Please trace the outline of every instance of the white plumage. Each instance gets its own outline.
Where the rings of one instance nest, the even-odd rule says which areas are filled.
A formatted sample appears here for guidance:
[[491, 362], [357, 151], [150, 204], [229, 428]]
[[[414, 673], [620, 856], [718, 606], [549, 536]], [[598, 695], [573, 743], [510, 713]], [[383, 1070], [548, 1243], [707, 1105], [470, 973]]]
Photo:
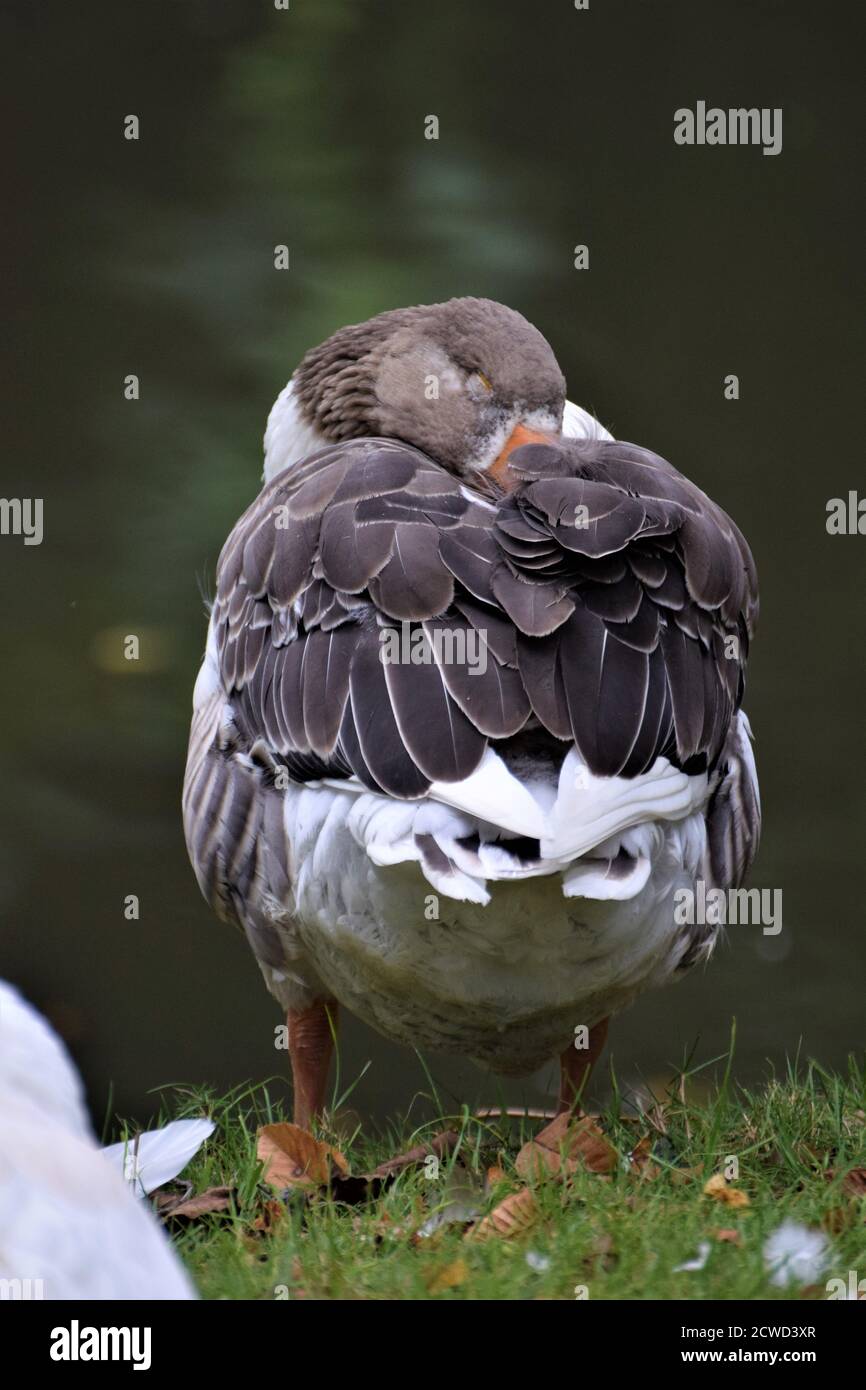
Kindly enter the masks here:
[[11, 986], [0, 980], [0, 1280], [6, 1281], [7, 1296], [32, 1296], [55, 1300], [163, 1300], [196, 1298], [190, 1280], [150, 1213], [140, 1205], [96, 1144], [86, 1115], [80, 1079], [57, 1035]]
[[[292, 915], [282, 914], [277, 926], [284, 959], [278, 969], [262, 964], [270, 989], [289, 1009], [309, 987], [309, 964], [330, 993], [379, 1031], [410, 1046], [461, 1051], [516, 1076], [540, 1066], [580, 1024], [590, 1025], [628, 1005], [639, 991], [673, 978], [683, 949], [682, 928], [674, 926], [670, 903], [675, 890], [692, 886], [699, 873], [706, 837], [700, 811], [667, 821], [660, 816], [596, 840], [586, 857], [564, 855], [542, 869], [518, 870], [512, 857], [483, 840], [477, 865], [456, 841], [474, 832], [493, 835], [503, 828], [485, 823], [429, 799], [419, 803], [392, 803], [360, 787], [353, 792], [314, 786], [286, 794], [285, 830], [298, 871]], [[430, 835], [461, 872], [438, 874], [434, 863], [417, 849], [416, 835]], [[621, 849], [632, 867], [627, 878], [609, 877]]]

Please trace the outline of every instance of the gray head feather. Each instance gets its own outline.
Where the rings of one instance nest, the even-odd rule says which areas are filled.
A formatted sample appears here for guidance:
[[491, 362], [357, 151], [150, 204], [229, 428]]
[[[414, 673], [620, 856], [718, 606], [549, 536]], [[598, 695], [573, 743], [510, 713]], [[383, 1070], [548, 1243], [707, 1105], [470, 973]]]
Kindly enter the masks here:
[[345, 327], [305, 355], [295, 374], [298, 400], [308, 421], [331, 441], [375, 435], [399, 439], [416, 446], [454, 472], [468, 474], [491, 463], [516, 423], [524, 419], [541, 428], [559, 429], [565, 398], [565, 381], [551, 349], [542, 334], [519, 313], [490, 299], [458, 298], [442, 303], [388, 311], [364, 323]]

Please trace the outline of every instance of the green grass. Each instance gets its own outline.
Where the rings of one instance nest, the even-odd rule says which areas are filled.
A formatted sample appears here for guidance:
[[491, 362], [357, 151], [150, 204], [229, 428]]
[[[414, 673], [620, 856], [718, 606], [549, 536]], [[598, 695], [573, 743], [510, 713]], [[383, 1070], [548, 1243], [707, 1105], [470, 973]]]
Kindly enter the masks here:
[[[419, 1169], [407, 1170], [376, 1198], [352, 1207], [325, 1196], [292, 1192], [283, 1204], [263, 1182], [255, 1151], [256, 1128], [290, 1116], [271, 1096], [281, 1083], [245, 1088], [220, 1098], [205, 1090], [175, 1088], [165, 1096], [163, 1119], [206, 1113], [215, 1120], [218, 1130], [183, 1175], [197, 1191], [228, 1185], [233, 1191], [231, 1211], [168, 1228], [204, 1299], [575, 1299], [575, 1286], [585, 1286], [591, 1299], [741, 1299], [825, 1297], [824, 1279], [856, 1270], [866, 1277], [866, 1201], [850, 1193], [845, 1174], [866, 1163], [866, 1075], [852, 1063], [846, 1076], [831, 1075], [813, 1063], [751, 1092], [736, 1085], [728, 1074], [712, 1095], [694, 1095], [696, 1072], [683, 1076], [645, 1113], [630, 1111], [617, 1092], [599, 1122], [620, 1156], [616, 1170], [608, 1176], [578, 1170], [567, 1184], [547, 1176], [533, 1183], [537, 1216], [519, 1237], [465, 1240], [463, 1225], [444, 1225], [427, 1239], [414, 1235], [426, 1219], [470, 1188], [485, 1213], [522, 1182], [513, 1169], [520, 1143], [537, 1132], [543, 1121], [477, 1120], [465, 1113], [430, 1124], [375, 1134], [356, 1125], [347, 1138], [323, 1127], [321, 1136], [336, 1143], [359, 1175], [449, 1126], [460, 1132], [460, 1146], [434, 1179]], [[785, 1217], [825, 1230], [831, 1242], [827, 1272], [813, 1289], [776, 1289], [768, 1280], [762, 1256], [763, 1242]], [[733, 1154], [739, 1162], [738, 1188], [748, 1194], [749, 1206], [735, 1208], [704, 1195], [704, 1184]], [[650, 1136], [653, 1169], [642, 1178], [627, 1157], [644, 1134]], [[674, 1273], [674, 1267], [694, 1257], [701, 1241], [710, 1241], [711, 1253], [702, 1271]], [[494, 1163], [504, 1169], [505, 1181], [484, 1193], [483, 1176]], [[739, 1244], [720, 1242], [715, 1233], [721, 1228], [738, 1232]], [[270, 1231], [261, 1231], [263, 1212], [278, 1218]]]

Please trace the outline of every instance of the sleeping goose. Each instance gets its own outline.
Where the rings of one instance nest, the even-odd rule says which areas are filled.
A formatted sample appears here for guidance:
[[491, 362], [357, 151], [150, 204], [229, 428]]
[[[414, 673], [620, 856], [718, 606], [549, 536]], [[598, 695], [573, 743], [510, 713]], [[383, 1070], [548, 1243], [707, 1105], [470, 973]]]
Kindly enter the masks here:
[[271, 992], [287, 1012], [297, 1123], [307, 1126], [322, 1110], [339, 1002], [388, 1038], [416, 1047], [462, 1052], [505, 1075], [527, 1074], [560, 1054], [560, 1109], [576, 1105], [610, 1019], [646, 989], [678, 978], [712, 951], [717, 927], [683, 924], [674, 906], [679, 891], [740, 885], [756, 851], [761, 817], [749, 726], [741, 707], [746, 659], [757, 611], [756, 573], [748, 546], [728, 515], [662, 457], [612, 436], [567, 397], [563, 375], [547, 340], [519, 313], [487, 299], [463, 298], [388, 312], [341, 330], [306, 354], [271, 411], [265, 436], [264, 488], [228, 537], [220, 558], [204, 661], [197, 681], [184, 795], [186, 841], [201, 890], [219, 915], [243, 928]]

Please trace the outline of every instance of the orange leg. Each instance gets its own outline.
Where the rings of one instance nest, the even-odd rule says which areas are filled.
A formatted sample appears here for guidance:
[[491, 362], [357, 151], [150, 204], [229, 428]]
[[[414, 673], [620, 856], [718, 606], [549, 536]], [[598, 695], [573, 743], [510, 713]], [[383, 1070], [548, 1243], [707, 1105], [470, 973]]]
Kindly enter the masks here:
[[579, 1103], [592, 1070], [604, 1047], [608, 1031], [609, 1019], [605, 1018], [589, 1029], [588, 1048], [578, 1050], [572, 1044], [561, 1054], [561, 1075], [559, 1100], [557, 1110], [558, 1114], [579, 1108]]
[[317, 1002], [305, 1010], [289, 1010], [287, 1015], [288, 1035], [294, 1087], [294, 1123], [308, 1130], [312, 1120], [323, 1113], [328, 1074], [333, 1048], [337, 1017], [337, 1003], [333, 1000]]

